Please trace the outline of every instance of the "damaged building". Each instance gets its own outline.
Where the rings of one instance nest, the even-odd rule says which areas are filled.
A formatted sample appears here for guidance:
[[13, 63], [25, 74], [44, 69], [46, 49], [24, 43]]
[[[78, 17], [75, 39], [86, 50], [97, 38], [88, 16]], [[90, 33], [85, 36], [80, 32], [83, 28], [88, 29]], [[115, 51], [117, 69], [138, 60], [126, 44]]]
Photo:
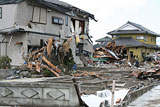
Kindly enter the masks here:
[[67, 3], [56, 0], [10, 0], [4, 1], [6, 0], [0, 0], [0, 56], [9, 56], [12, 60], [12, 65], [19, 65], [24, 63], [27, 55], [30, 50], [33, 50], [40, 49], [50, 37], [54, 38], [54, 40], [56, 40], [62, 43], [72, 36], [72, 40], [73, 39], [70, 44], [71, 47], [74, 60], [77, 64], [82, 64], [82, 59], [79, 57], [83, 54], [87, 57], [91, 55], [93, 51], [93, 47], [92, 45], [93, 43], [90, 36], [89, 35], [89, 19], [92, 19], [96, 21], [93, 14], [87, 12], [71, 5]]
[[151, 53], [153, 53], [159, 50], [160, 48], [157, 44], [156, 46], [156, 38], [159, 37], [160, 37], [160, 35], [146, 28], [141, 25], [128, 21], [127, 23], [123, 25], [119, 28], [115, 30], [108, 33], [110, 35], [111, 35], [113, 40], [117, 46], [124, 46], [128, 48], [122, 53], [125, 54], [128, 56], [128, 59], [134, 58], [140, 62], [144, 61], [145, 57]]

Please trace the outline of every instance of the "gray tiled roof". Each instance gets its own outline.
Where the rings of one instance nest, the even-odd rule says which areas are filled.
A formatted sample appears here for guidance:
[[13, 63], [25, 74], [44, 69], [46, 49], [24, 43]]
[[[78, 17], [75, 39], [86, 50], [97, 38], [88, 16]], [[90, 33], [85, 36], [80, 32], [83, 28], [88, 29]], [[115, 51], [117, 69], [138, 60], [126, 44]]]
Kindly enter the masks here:
[[140, 47], [141, 46], [149, 48], [159, 48], [160, 50], [160, 47], [158, 45], [154, 45], [146, 44], [142, 43], [137, 40], [132, 38], [133, 37], [119, 37], [119, 38], [112, 40], [116, 42], [114, 43], [119, 46], [123, 46], [132, 47]]
[[129, 24], [133, 26], [138, 28], [139, 29], [141, 30], [116, 30], [109, 32], [107, 33], [111, 35], [125, 34], [150, 34], [151, 35], [160, 37], [160, 35], [146, 28], [141, 25], [128, 21], [126, 24]]
[[107, 36], [96, 40], [96, 42], [100, 42], [111, 41], [113, 39]]
[[143, 46], [143, 43], [140, 42], [136, 40], [131, 37], [120, 37], [112, 41], [115, 41], [115, 44], [119, 46]]
[[18, 3], [23, 1], [25, 0], [0, 0], [0, 5], [7, 4], [13, 4]]
[[144, 44], [145, 47], [152, 48], [159, 48], [160, 50], [160, 46], [156, 45]]
[[94, 51], [97, 47], [98, 48], [104, 47], [100, 44], [95, 44], [93, 47]]

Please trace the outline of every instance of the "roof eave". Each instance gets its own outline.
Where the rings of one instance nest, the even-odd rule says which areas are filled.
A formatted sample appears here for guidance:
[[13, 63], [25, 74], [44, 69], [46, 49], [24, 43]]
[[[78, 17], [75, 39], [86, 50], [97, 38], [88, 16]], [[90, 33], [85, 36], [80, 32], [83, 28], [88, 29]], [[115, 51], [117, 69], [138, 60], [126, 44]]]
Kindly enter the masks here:
[[6, 1], [6, 2], [2, 2], [4, 3], [0, 2], [0, 5], [13, 4], [17, 4], [24, 1], [25, 0], [21, 0], [13, 2], [9, 2], [7, 3], [7, 0]]
[[126, 35], [135, 34], [133, 35], [140, 34], [145, 34], [154, 36], [159, 37], [160, 37], [160, 35], [157, 35], [149, 33], [144, 32], [140, 33], [135, 33], [137, 32], [133, 33], [127, 33], [121, 32], [123, 33], [119, 32], [110, 32], [107, 34], [112, 35]]

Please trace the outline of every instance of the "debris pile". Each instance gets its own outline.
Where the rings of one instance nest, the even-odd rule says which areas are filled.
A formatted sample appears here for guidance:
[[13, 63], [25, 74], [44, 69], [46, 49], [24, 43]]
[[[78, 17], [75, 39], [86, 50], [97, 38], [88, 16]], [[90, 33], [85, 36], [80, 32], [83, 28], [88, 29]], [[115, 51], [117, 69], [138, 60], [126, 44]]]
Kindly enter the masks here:
[[[155, 52], [153, 53], [152, 53], [148, 55], [145, 57], [144, 68], [140, 68], [139, 70], [135, 71], [132, 72], [132, 75], [139, 79], [150, 79], [148, 78], [160, 79], [160, 52]], [[148, 67], [147, 66], [152, 66], [152, 67], [148, 69], [144, 69]]]
[[98, 48], [97, 47], [94, 53], [93, 60], [94, 61], [96, 61], [94, 62], [98, 61], [106, 63], [108, 61], [119, 60], [125, 57], [121, 55], [124, 55], [122, 53], [124, 48], [125, 50], [125, 47], [123, 46], [119, 46], [115, 45], [115, 42], [112, 42], [110, 43], [104, 47]]
[[133, 70], [132, 75], [139, 79], [148, 79], [149, 78], [160, 79], [160, 66], [157, 66], [157, 67], [149, 69], [150, 70], [144, 70], [134, 71]]
[[[59, 74], [62, 70], [67, 69], [68, 69], [69, 66], [73, 66], [74, 63], [71, 49], [70, 48], [70, 43], [72, 40], [72, 38], [70, 38], [61, 45], [62, 44], [58, 41], [52, 39], [54, 38], [49, 38], [48, 41], [45, 42], [45, 46], [44, 46], [41, 48], [30, 52], [28, 56], [27, 63], [27, 67], [30, 69], [34, 69], [38, 72], [40, 72], [46, 69], [52, 72], [55, 76], [59, 77], [60, 76]], [[71, 65], [67, 64], [71, 62]]]
[[152, 62], [156, 64], [157, 63], [158, 64], [159, 63], [160, 65], [160, 52], [158, 51], [159, 52], [150, 53], [150, 54], [146, 56], [144, 60], [147, 62]]

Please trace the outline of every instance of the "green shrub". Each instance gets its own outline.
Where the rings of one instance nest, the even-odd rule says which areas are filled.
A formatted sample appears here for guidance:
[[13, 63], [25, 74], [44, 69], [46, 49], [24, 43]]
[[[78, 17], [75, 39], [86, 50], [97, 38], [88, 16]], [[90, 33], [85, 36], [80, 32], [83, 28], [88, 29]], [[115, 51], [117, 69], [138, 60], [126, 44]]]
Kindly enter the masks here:
[[0, 58], [0, 69], [6, 69], [11, 68], [11, 64], [9, 64], [13, 61], [7, 56], [3, 56], [1, 57]]
[[75, 64], [74, 59], [72, 54], [72, 50], [70, 48], [68, 53], [67, 51], [65, 58], [64, 56], [64, 60], [63, 63], [64, 61], [64, 66], [65, 66], [67, 70], [71, 70], [72, 69], [74, 64]]
[[53, 75], [53, 73], [47, 69], [45, 68], [41, 71], [44, 71], [42, 73], [44, 77], [52, 77]]

